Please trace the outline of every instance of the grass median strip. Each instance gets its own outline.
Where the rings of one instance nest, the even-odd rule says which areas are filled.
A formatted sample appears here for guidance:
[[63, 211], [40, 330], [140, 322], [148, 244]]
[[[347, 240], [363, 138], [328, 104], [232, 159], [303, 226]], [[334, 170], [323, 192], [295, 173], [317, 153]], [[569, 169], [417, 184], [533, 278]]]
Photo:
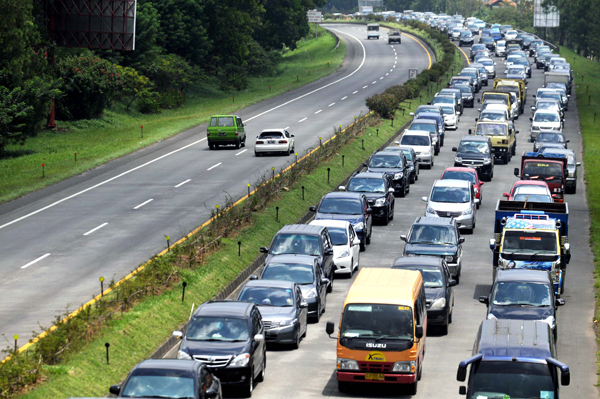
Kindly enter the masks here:
[[[600, 179], [600, 164], [598, 160], [600, 156], [600, 139], [597, 125], [600, 121], [599, 109], [600, 103], [600, 63], [580, 56], [565, 47], [560, 47], [560, 54], [570, 62], [574, 75], [574, 82], [577, 86], [576, 90], [577, 106], [583, 142], [583, 163], [585, 167], [585, 178], [587, 201], [590, 214], [590, 237], [595, 266], [595, 295], [596, 299], [595, 310], [595, 320], [597, 343], [600, 348], [600, 332], [597, 321], [600, 320]], [[599, 378], [598, 383], [600, 383], [600, 362], [597, 371]], [[600, 360], [600, 350], [597, 355]]]
[[[322, 30], [318, 38], [311, 37], [300, 41], [297, 49], [284, 54], [275, 76], [251, 78], [248, 90], [227, 92], [218, 90], [214, 82], [197, 84], [189, 90], [187, 101], [181, 108], [166, 110], [159, 114], [147, 115], [134, 111], [125, 111], [124, 107], [118, 106], [106, 111], [101, 119], [58, 123], [60, 129], [40, 133], [37, 137], [29, 139], [24, 146], [16, 145], [9, 146], [0, 162], [0, 202], [5, 202], [83, 172], [104, 163], [206, 122], [211, 114], [227, 114], [317, 80], [335, 71], [341, 63], [346, 53], [345, 44], [341, 42], [339, 48], [335, 50], [336, 38]], [[44, 177], [42, 177], [42, 164], [45, 165]]]

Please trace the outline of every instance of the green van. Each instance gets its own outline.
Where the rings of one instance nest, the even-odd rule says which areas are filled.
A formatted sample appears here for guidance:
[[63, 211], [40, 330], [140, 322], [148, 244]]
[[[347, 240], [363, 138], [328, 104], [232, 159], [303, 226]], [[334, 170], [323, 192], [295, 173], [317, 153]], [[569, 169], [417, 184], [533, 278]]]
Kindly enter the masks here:
[[221, 145], [235, 145], [237, 149], [241, 146], [245, 146], [246, 136], [244, 125], [240, 117], [235, 115], [216, 115], [211, 117], [207, 130], [207, 139], [209, 147], [211, 150]]

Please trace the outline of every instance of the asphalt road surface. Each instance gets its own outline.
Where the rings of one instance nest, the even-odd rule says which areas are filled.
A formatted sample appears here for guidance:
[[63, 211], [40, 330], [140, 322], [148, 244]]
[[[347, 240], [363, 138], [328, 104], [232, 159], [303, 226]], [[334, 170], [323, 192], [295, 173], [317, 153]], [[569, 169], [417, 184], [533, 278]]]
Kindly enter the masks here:
[[[478, 302], [478, 297], [489, 292], [492, 281], [492, 254], [487, 243], [493, 235], [493, 221], [496, 202], [514, 183], [513, 168], [519, 165], [521, 152], [532, 150], [532, 143], [528, 142], [532, 96], [543, 81], [543, 71], [535, 69], [528, 85], [528, 99], [525, 112], [515, 123], [519, 131], [517, 153], [508, 166], [497, 162], [493, 181], [484, 184], [482, 206], [477, 212], [477, 226], [473, 235], [464, 235], [462, 276], [459, 284], [455, 289], [455, 303], [453, 321], [446, 336], [435, 335], [433, 327], [429, 331], [423, 373], [416, 398], [459, 398], [458, 389], [461, 384], [455, 380], [458, 362], [470, 357], [476, 333], [480, 323], [486, 316], [486, 307]], [[596, 347], [593, 320], [594, 299], [592, 254], [589, 247], [589, 217], [583, 181], [583, 168], [580, 168], [577, 195], [566, 195], [570, 213], [570, 240], [572, 251], [572, 259], [569, 265], [565, 292], [562, 296], [567, 304], [558, 310], [558, 358], [571, 367], [571, 385], [561, 388], [561, 398], [599, 398], [596, 382]], [[404, 397], [405, 391], [397, 386], [365, 384], [350, 395], [338, 393], [335, 375], [336, 341], [325, 334], [325, 323], [333, 320], [338, 328], [343, 301], [352, 281], [340, 278], [335, 280], [333, 293], [328, 296], [326, 313], [318, 324], [311, 324], [299, 350], [272, 347], [268, 354], [268, 363], [265, 381], [257, 385], [253, 397], [264, 399], [330, 397], [350, 397], [373, 398]], [[477, 114], [477, 103], [475, 109], [465, 109], [458, 131], [447, 131], [444, 146], [432, 170], [422, 170], [418, 181], [405, 199], [397, 198], [394, 219], [388, 226], [374, 226], [372, 244], [361, 254], [360, 267], [390, 267], [393, 260], [401, 255], [404, 243], [399, 239], [400, 234], [406, 234], [415, 218], [424, 214], [425, 204], [419, 198], [428, 195], [433, 182], [439, 177], [445, 168], [453, 166], [454, 153], [450, 151], [475, 123]], [[572, 94], [566, 118], [564, 132], [570, 141], [569, 148], [574, 148], [581, 161], [581, 141], [575, 96]], [[499, 78], [504, 75], [504, 60], [496, 59]]]
[[329, 138], [335, 127], [353, 122], [354, 117], [366, 113], [365, 98], [382, 91], [388, 86], [402, 83], [408, 79], [408, 68], [427, 69], [433, 60], [421, 43], [405, 36], [402, 45], [388, 45], [385, 39], [366, 41], [366, 27], [337, 25], [329, 27], [346, 42], [348, 54], [341, 68], [330, 76], [290, 92], [238, 112], [247, 125], [248, 147], [236, 150], [232, 147], [209, 151], [206, 141], [206, 125], [199, 126], [170, 139], [18, 200], [0, 206], [0, 303], [0, 335], [6, 335], [6, 345], [14, 334], [19, 334], [21, 344], [30, 338], [33, 330], [40, 330], [38, 322], [47, 328], [59, 313], [75, 309], [99, 293], [99, 277], [118, 280], [165, 247], [167, 234], [175, 241], [206, 221], [217, 203], [223, 204], [225, 191], [235, 198], [245, 195], [248, 183], [254, 183], [261, 174], [288, 164], [293, 157], [255, 157], [252, 150], [254, 137], [264, 128], [286, 128], [296, 136], [296, 151], [301, 154], [318, 145], [318, 137]]

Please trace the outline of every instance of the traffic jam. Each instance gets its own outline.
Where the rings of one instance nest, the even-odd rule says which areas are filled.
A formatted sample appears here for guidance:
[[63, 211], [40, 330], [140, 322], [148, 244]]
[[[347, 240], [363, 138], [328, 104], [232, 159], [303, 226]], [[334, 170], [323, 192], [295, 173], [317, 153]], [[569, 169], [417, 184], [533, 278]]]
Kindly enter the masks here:
[[[538, 37], [514, 30], [510, 25], [488, 24], [475, 18], [428, 13], [411, 13], [407, 19], [419, 19], [447, 34], [470, 60], [430, 102], [413, 110], [412, 121], [393, 144], [375, 153], [342, 185], [306, 210], [315, 215], [308, 224], [285, 225], [273, 238], [270, 245], [256, 249], [267, 256], [263, 267], [237, 290], [235, 299], [205, 302], [196, 308], [183, 329], [172, 333], [180, 342], [175, 359], [147, 360], [138, 364], [121, 384], [110, 386], [110, 393], [119, 397], [168, 398], [220, 398], [227, 395], [251, 397], [257, 384], [266, 379], [268, 353], [278, 346], [300, 351], [311, 324], [319, 323], [327, 308], [327, 298], [340, 278], [352, 279], [340, 316], [322, 326], [336, 342], [335, 378], [339, 392], [352, 395], [356, 386], [396, 384], [403, 394], [416, 395], [426, 357], [427, 334], [447, 335], [453, 321], [454, 291], [465, 272], [463, 244], [478, 229], [477, 214], [484, 197], [484, 185], [493, 184], [495, 165], [505, 165], [501, 171], [515, 176], [514, 184], [499, 198], [485, 198], [496, 203], [493, 233], [489, 238], [490, 292], [477, 300], [487, 308], [487, 316], [481, 323], [470, 355], [456, 366], [456, 380], [463, 382], [458, 393], [470, 399], [501, 398], [559, 398], [559, 386], [570, 385], [569, 367], [557, 358], [557, 311], [562, 306], [572, 249], [569, 242], [569, 195], [576, 194], [578, 164], [574, 150], [568, 148], [570, 132], [563, 131], [573, 79], [569, 63]], [[389, 267], [361, 267], [360, 254], [368, 250], [378, 228], [391, 223], [422, 173], [439, 175], [422, 200], [423, 212], [412, 216], [410, 229], [401, 236], [397, 257]], [[255, 148], [256, 156], [273, 151], [288, 155], [294, 151], [293, 136], [284, 129], [263, 132], [258, 140], [284, 140], [283, 146]], [[434, 163], [441, 152], [454, 153], [454, 166], [437, 171]], [[467, 132], [455, 148], [443, 144], [461, 127]], [[543, 87], [528, 93], [528, 82], [536, 73], [543, 77]], [[515, 119], [529, 119], [530, 131], [516, 130]], [[462, 114], [469, 108], [477, 109], [477, 117], [469, 120]], [[232, 143], [245, 146], [245, 137]]]

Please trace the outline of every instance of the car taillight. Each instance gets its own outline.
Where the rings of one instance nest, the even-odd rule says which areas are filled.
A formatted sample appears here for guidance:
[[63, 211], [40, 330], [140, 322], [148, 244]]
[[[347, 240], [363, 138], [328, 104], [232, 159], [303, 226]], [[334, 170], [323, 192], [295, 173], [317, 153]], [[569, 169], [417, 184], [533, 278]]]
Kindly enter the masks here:
[[286, 144], [287, 142], [287, 140], [279, 140], [278, 143], [281, 144]]
[[264, 141], [256, 141], [256, 144], [264, 144]]
[[207, 137], [210, 136], [210, 132], [207, 132]]
[[235, 131], [235, 136], [238, 136], [238, 131]]

